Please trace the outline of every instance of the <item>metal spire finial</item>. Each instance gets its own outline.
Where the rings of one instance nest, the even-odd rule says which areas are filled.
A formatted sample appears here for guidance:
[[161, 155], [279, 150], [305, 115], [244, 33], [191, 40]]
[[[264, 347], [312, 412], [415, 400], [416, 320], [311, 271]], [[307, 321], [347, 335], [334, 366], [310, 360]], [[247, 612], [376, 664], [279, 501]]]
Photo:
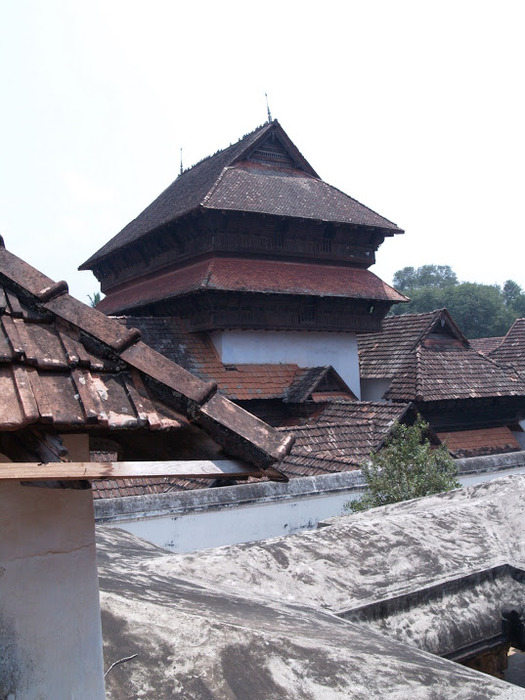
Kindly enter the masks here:
[[267, 93], [265, 91], [266, 105], [267, 107], [268, 123], [270, 123], [272, 122], [272, 118], [271, 113], [269, 106], [268, 97]]
[[181, 176], [183, 172], [183, 165], [182, 152], [183, 150], [181, 146], [180, 151], [180, 172]]

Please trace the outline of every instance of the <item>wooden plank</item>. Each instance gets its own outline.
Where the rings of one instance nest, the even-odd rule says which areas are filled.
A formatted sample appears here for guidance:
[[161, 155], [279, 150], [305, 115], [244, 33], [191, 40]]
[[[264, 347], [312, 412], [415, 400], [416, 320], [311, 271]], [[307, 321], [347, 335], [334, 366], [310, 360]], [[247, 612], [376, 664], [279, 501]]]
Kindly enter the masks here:
[[196, 460], [192, 461], [116, 462], [95, 463], [91, 462], [9, 463], [0, 463], [0, 480], [42, 480], [111, 479], [155, 477], [206, 478], [215, 479], [222, 476], [230, 478], [253, 476], [260, 477], [264, 473], [255, 467], [250, 467], [232, 460]]

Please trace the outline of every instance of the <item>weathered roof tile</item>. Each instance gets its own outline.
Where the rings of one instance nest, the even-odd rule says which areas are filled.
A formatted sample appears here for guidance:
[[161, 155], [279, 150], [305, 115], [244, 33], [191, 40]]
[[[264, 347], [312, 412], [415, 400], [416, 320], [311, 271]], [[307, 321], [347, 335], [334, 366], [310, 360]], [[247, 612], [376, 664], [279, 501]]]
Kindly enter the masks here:
[[500, 365], [475, 351], [459, 330], [446, 310], [439, 310], [429, 313], [394, 316], [384, 319], [382, 332], [359, 336], [359, 351], [361, 378], [366, 379], [389, 379], [391, 383], [384, 397], [396, 401], [431, 401], [508, 396], [525, 396], [525, 383], [514, 373], [504, 370]]
[[[258, 128], [235, 144], [207, 158], [181, 174], [167, 189], [134, 220], [83, 264], [80, 269], [89, 269], [102, 259], [160, 227], [165, 225], [192, 211], [205, 208], [225, 210], [254, 211], [272, 215], [291, 216], [324, 221], [336, 221], [380, 228], [392, 234], [403, 232], [396, 225], [335, 188], [323, 182], [291, 141], [276, 120]], [[285, 163], [262, 163], [254, 150], [269, 140], [274, 139], [286, 154]]]
[[499, 345], [494, 349], [489, 352], [489, 356], [494, 360], [500, 364], [512, 367], [515, 371], [519, 372], [522, 377], [525, 377], [525, 318], [517, 319]]
[[305, 263], [259, 260], [217, 258], [210, 261], [203, 261], [157, 276], [153, 279], [132, 283], [106, 297], [96, 307], [107, 314], [118, 313], [158, 301], [197, 291], [229, 291], [270, 294], [296, 294], [306, 296], [325, 296], [395, 303], [408, 301], [406, 297], [385, 283], [370, 271], [364, 269], [326, 265], [314, 266]]
[[152, 430], [173, 430], [193, 420], [209, 431], [215, 441], [232, 453], [265, 468], [285, 454], [290, 442], [273, 429], [222, 397], [211, 398], [216, 390], [215, 382], [202, 380], [141, 342], [138, 332], [67, 295], [65, 284], [52, 281], [0, 246], [0, 286], [7, 303], [0, 305], [0, 385], [4, 399], [0, 413], [0, 430], [14, 430], [41, 423], [54, 426], [57, 430], [107, 428], [114, 430], [145, 428]]

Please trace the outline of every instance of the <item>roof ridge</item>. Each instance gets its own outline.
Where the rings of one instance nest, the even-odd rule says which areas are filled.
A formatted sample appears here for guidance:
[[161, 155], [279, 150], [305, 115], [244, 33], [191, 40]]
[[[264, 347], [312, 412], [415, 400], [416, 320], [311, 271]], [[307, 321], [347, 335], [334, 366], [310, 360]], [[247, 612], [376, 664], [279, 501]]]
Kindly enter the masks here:
[[209, 200], [220, 184], [224, 178], [225, 174], [228, 169], [232, 167], [230, 163], [229, 165], [224, 166], [221, 172], [206, 195], [203, 198], [201, 202], [201, 206], [205, 206], [206, 202]]
[[384, 216], [370, 207], [364, 204], [359, 200], [349, 195], [339, 188], [324, 181], [325, 180], [320, 180], [324, 185], [338, 192], [354, 202], [360, 206], [364, 208], [383, 219], [394, 226], [398, 229], [397, 233], [405, 233], [404, 229], [402, 229], [394, 222]]
[[236, 141], [223, 148], [218, 149], [213, 153], [205, 156], [193, 164], [183, 169], [182, 175], [196, 167], [214, 158], [220, 154], [224, 154], [230, 149], [232, 149], [240, 145], [244, 141], [255, 135], [257, 131], [262, 131], [272, 123], [265, 122], [250, 132], [248, 132], [242, 136]]
[[262, 468], [282, 459], [291, 448], [292, 442], [278, 440], [273, 428], [268, 427], [264, 422], [217, 393], [217, 383], [213, 381], [204, 381], [141, 341], [138, 329], [129, 329], [118, 320], [107, 316], [70, 295], [64, 282], [57, 283], [0, 245], [0, 283], [20, 294], [28, 304], [41, 310], [77, 329], [80, 335], [80, 341], [88, 352], [92, 351], [98, 356], [110, 353], [133, 369], [144, 375], [152, 386], [157, 386], [163, 395], [169, 395], [168, 406], [172, 403], [203, 430], [211, 434], [218, 444], [226, 445], [230, 452]]
[[429, 312], [429, 321], [426, 327], [420, 333], [416, 341], [412, 347], [412, 349], [416, 348], [419, 344], [425, 335], [434, 325], [439, 318], [439, 317], [444, 309], [436, 310]]

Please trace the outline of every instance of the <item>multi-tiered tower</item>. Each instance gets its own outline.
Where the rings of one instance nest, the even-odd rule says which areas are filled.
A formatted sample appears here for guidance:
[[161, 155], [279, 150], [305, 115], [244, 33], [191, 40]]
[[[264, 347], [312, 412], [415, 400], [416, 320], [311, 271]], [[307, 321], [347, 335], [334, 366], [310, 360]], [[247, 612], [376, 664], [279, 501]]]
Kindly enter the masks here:
[[403, 232], [394, 224], [322, 180], [296, 148], [277, 121], [272, 121], [182, 173], [152, 204], [80, 267], [93, 270], [106, 296], [98, 307], [109, 314], [175, 316], [183, 318], [192, 332], [210, 332], [223, 363], [294, 362], [304, 367], [332, 364], [358, 396], [359, 388], [356, 332], [378, 331], [391, 305], [406, 299], [367, 269], [375, 262], [375, 253], [385, 237]]

